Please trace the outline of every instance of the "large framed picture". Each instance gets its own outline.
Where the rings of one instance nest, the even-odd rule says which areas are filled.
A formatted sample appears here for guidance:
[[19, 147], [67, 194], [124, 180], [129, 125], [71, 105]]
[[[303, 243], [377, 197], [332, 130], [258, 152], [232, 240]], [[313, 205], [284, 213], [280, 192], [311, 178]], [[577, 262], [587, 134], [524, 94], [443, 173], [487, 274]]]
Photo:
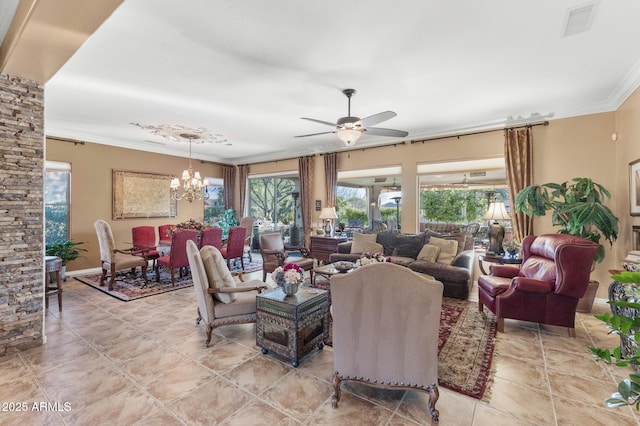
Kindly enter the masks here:
[[148, 218], [163, 218], [176, 217], [177, 203], [171, 196], [170, 184], [172, 175], [126, 171], [113, 169], [112, 173], [113, 181], [113, 219]]
[[633, 161], [629, 164], [630, 168], [630, 212], [632, 216], [640, 216], [640, 159]]

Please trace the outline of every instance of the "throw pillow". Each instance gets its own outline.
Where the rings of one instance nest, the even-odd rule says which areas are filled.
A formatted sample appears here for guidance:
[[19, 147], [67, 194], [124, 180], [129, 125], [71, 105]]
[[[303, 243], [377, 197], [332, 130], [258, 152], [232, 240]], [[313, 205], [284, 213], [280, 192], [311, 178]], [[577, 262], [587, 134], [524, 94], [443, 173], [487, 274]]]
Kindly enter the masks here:
[[418, 255], [416, 259], [419, 260], [423, 260], [431, 262], [436, 262], [440, 252], [441, 248], [438, 246], [431, 244], [425, 244]]
[[393, 237], [393, 241], [392, 246], [394, 247], [393, 256], [409, 257], [415, 260], [425, 243], [425, 233], [415, 234], [417, 235], [397, 233]]
[[353, 238], [350, 254], [356, 254], [363, 253], [371, 250], [369, 249], [372, 244], [376, 244], [376, 234], [370, 234], [354, 233]]
[[[473, 239], [468, 237], [463, 233], [452, 233], [444, 234], [436, 232], [431, 231], [427, 231], [427, 237], [435, 237], [448, 240], [457, 240], [457, 251], [456, 255], [460, 254], [462, 251], [472, 249], [473, 247]], [[468, 241], [471, 244], [467, 244]]]
[[393, 242], [394, 236], [398, 233], [397, 231], [388, 229], [388, 230], [381, 231], [376, 234], [376, 242], [383, 246], [384, 254], [386, 256], [392, 256], [394, 247]]
[[430, 244], [440, 247], [440, 254], [439, 254], [436, 262], [449, 265], [452, 264], [457, 254], [458, 241], [454, 240], [449, 240], [435, 237], [431, 236], [429, 241], [429, 245]]
[[[200, 251], [210, 288], [236, 287], [236, 283], [227, 266], [225, 260], [219, 250], [212, 246], [204, 246]], [[231, 303], [236, 300], [236, 293], [214, 293], [213, 297], [225, 304]]]

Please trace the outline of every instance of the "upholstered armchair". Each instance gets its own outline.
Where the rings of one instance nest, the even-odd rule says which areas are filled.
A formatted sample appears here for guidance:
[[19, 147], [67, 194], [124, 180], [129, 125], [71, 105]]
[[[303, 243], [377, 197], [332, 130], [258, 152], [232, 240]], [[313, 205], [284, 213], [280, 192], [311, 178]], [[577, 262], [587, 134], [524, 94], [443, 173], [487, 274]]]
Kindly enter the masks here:
[[186, 249], [186, 245], [187, 241], [192, 241], [196, 244], [198, 237], [198, 233], [196, 230], [188, 229], [178, 230], [172, 233], [171, 248], [169, 254], [158, 258], [155, 270], [156, 276], [156, 281], [160, 281], [160, 267], [165, 267], [170, 270], [172, 287], [175, 284], [175, 271], [178, 270], [181, 277], [183, 276], [183, 269], [189, 266]]
[[210, 342], [213, 328], [226, 325], [256, 322], [256, 295], [268, 287], [258, 280], [252, 280], [238, 287], [232, 273], [225, 264], [225, 260], [218, 249], [212, 246], [206, 246], [199, 250], [194, 241], [188, 241], [186, 245], [187, 255], [193, 279], [198, 309], [197, 325], [203, 320], [206, 325], [206, 347]]
[[158, 230], [159, 238], [158, 245], [161, 246], [170, 246], [172, 237], [171, 239], [170, 230], [176, 225], [170, 224], [164, 224], [166, 225], [162, 225], [158, 226]]
[[132, 249], [122, 250], [115, 248], [115, 243], [112, 231], [109, 224], [103, 220], [97, 220], [94, 224], [99, 244], [102, 269], [100, 284], [103, 287], [106, 283], [106, 278], [109, 273], [110, 278], [108, 288], [111, 292], [115, 280], [116, 272], [122, 270], [128, 269], [135, 270], [135, 268], [140, 267], [145, 284], [146, 285], [148, 281], [146, 272], [148, 263], [147, 260], [139, 256], [144, 251], [136, 251]]
[[[310, 256], [311, 254], [308, 248], [300, 246], [289, 246], [285, 247], [282, 236], [278, 231], [273, 233], [265, 233], [260, 235], [260, 248], [263, 264], [263, 282], [266, 281], [266, 273], [272, 273], [277, 267], [282, 266], [286, 263], [296, 263], [303, 269], [310, 272], [312, 278], [314, 264], [314, 260]], [[288, 260], [287, 250], [294, 251], [301, 251], [302, 259]]]
[[246, 228], [246, 235], [244, 243], [244, 250], [247, 255], [250, 262], [252, 262], [251, 247], [252, 243], [253, 231], [253, 226], [256, 219], [252, 217], [247, 216], [241, 218], [239, 226]]
[[386, 262], [363, 266], [347, 274], [338, 274], [331, 277], [331, 290], [333, 326], [334, 395], [332, 399], [333, 408], [337, 408], [341, 393], [340, 386], [343, 381], [355, 381], [384, 389], [410, 389], [429, 392], [429, 411], [434, 422], [438, 421], [439, 412], [434, 408], [439, 397], [438, 384], [438, 346], [440, 317], [444, 284], [438, 281], [428, 279], [402, 266]]
[[575, 236], [560, 234], [549, 234], [539, 236], [528, 236], [522, 241], [523, 261], [521, 267], [510, 265], [491, 265], [491, 275], [480, 276], [478, 280], [479, 304], [480, 312], [485, 305], [497, 316], [497, 331], [504, 332], [504, 318], [567, 327], [569, 336], [575, 338], [575, 312], [579, 299], [584, 295], [588, 285], [591, 269], [598, 246], [592, 242]]

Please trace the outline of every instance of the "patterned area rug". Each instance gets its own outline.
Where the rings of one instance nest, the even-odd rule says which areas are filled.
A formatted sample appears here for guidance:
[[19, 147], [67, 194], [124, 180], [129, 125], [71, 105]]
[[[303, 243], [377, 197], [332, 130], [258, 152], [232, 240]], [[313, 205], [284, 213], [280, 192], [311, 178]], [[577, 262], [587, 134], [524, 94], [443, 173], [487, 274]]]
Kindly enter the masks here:
[[[493, 373], [491, 368], [497, 328], [494, 316], [480, 313], [475, 302], [450, 298], [443, 298], [439, 331], [438, 354], [438, 371], [439, 385], [465, 395], [478, 399], [488, 399], [491, 393], [486, 391]], [[314, 287], [329, 289], [329, 282], [318, 280]], [[331, 333], [326, 344], [331, 345]]]
[[[128, 271], [122, 271], [117, 273], [112, 292], [108, 290], [108, 285], [100, 286], [100, 274], [94, 274], [74, 277], [79, 281], [123, 301], [128, 301], [138, 299], [177, 290], [193, 285], [189, 271], [182, 277], [176, 272], [175, 286], [172, 286], [169, 271], [163, 268], [160, 271], [160, 282], [156, 282], [155, 277], [155, 273], [152, 269], [147, 271], [148, 283], [146, 286], [139, 272], [134, 276]], [[262, 270], [262, 263], [257, 261], [254, 254], [252, 262], [245, 261], [245, 273]], [[240, 261], [236, 264], [232, 263], [232, 271], [240, 271]]]

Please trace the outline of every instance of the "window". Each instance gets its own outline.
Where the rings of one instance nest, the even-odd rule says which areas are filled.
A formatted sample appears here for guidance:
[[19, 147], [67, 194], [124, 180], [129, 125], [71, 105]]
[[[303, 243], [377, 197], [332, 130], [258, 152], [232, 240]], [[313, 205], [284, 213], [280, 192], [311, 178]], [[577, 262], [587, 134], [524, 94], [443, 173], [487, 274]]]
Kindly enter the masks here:
[[49, 245], [53, 243], [67, 240], [69, 236], [70, 184], [70, 177], [71, 165], [68, 163], [54, 162], [46, 161], [45, 166], [44, 195], [45, 221], [45, 244]]
[[204, 200], [204, 221], [205, 225], [212, 226], [224, 218], [224, 188], [222, 179], [214, 178], [206, 178], [210, 184], [207, 188], [207, 192], [209, 196], [209, 199]]
[[362, 228], [368, 226], [368, 201], [369, 197], [367, 188], [344, 186], [338, 184], [337, 189], [336, 208], [337, 216], [336, 223], [345, 227], [358, 228]]
[[[291, 241], [293, 245], [299, 237], [300, 226], [302, 226], [299, 205], [299, 179], [297, 173], [249, 177], [249, 215], [256, 219], [260, 232], [273, 231], [282, 231], [286, 243]], [[290, 236], [290, 229], [294, 230], [292, 240]]]

